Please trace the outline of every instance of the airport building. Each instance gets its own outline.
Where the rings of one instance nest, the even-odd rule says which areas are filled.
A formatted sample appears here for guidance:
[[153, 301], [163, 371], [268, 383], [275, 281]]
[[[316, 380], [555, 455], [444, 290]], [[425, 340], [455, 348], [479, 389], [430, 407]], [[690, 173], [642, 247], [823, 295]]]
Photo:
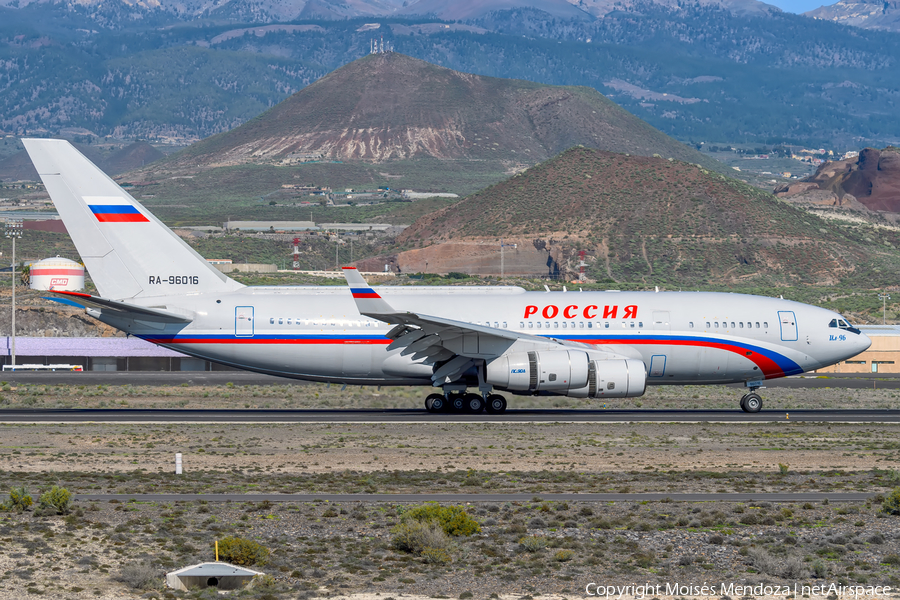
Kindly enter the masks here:
[[[86, 338], [51, 337], [15, 337], [16, 365], [33, 364], [46, 365], [57, 364], [80, 365], [84, 371], [229, 371], [234, 369], [182, 354], [134, 337]], [[12, 342], [10, 336], [0, 336], [0, 344], [4, 345], [0, 353], [0, 365], [11, 365]]]

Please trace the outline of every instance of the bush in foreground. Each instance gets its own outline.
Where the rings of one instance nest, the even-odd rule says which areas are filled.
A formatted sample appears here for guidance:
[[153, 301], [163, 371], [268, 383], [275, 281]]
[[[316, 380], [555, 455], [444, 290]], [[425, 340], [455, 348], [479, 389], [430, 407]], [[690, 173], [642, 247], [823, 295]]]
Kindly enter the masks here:
[[71, 493], [65, 488], [61, 488], [54, 485], [51, 489], [40, 496], [39, 502], [38, 513], [45, 515], [64, 515], [69, 513], [71, 508]]
[[900, 515], [900, 488], [897, 488], [885, 499], [882, 506], [883, 512], [893, 515]]
[[242, 566], [264, 565], [268, 559], [269, 551], [267, 548], [255, 541], [237, 537], [229, 536], [219, 541], [218, 548], [219, 558], [224, 561], [235, 565]]
[[8, 500], [4, 503], [0, 503], [0, 510], [5, 511], [18, 512], [22, 512], [28, 508], [33, 504], [33, 500], [24, 487], [11, 489]]
[[392, 544], [395, 549], [416, 554], [423, 554], [426, 549], [446, 551], [450, 544], [449, 539], [443, 528], [438, 523], [431, 521], [425, 521], [407, 520], [397, 525], [393, 530]]
[[430, 503], [410, 509], [403, 514], [404, 520], [412, 520], [420, 522], [433, 522], [438, 524], [448, 536], [468, 536], [481, 531], [479, 523], [469, 516], [462, 506], [442, 506], [434, 503]]
[[131, 589], [138, 590], [149, 590], [157, 587], [158, 575], [156, 571], [150, 563], [146, 561], [141, 561], [128, 564], [121, 567], [114, 577], [115, 580], [123, 583]]

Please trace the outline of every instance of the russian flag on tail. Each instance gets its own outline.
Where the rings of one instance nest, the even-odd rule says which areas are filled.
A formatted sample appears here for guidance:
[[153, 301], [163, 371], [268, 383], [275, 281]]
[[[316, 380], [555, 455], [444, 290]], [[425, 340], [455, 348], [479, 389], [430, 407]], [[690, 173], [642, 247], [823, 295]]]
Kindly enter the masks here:
[[85, 196], [84, 199], [88, 207], [95, 216], [99, 222], [107, 222], [118, 223], [127, 222], [131, 223], [138, 222], [149, 222], [149, 219], [142, 214], [138, 209], [125, 198], [113, 196], [112, 197], [90, 196]]
[[372, 288], [351, 288], [351, 291], [353, 298], [381, 298]]

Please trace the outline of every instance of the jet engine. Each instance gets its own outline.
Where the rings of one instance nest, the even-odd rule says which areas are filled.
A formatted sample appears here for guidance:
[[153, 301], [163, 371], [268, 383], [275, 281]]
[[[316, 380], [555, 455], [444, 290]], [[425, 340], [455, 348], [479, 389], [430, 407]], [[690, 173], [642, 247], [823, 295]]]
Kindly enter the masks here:
[[588, 366], [588, 383], [585, 387], [569, 391], [567, 395], [571, 397], [610, 398], [640, 397], [645, 393], [647, 382], [647, 375], [644, 362], [636, 359], [612, 359], [610, 360], [591, 360]]
[[486, 365], [485, 381], [501, 389], [524, 392], [546, 392], [575, 397], [633, 397], [643, 395], [646, 388], [646, 370], [643, 361], [632, 359], [592, 360], [590, 353], [579, 350], [551, 350], [512, 353], [498, 357]]

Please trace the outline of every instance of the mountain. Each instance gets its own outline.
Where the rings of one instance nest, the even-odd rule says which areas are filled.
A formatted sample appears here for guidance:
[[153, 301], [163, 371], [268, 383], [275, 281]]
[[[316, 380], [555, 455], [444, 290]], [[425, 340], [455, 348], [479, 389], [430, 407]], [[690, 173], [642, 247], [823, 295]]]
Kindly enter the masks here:
[[[858, 156], [844, 160], [827, 162], [821, 165], [814, 174], [804, 180], [806, 187], [802, 192], [809, 196], [809, 190], [824, 190], [830, 192], [838, 200], [842, 200], [847, 196], [851, 196], [850, 202], [857, 201], [869, 210], [900, 213], [900, 148], [889, 147], [882, 150], [871, 148], [866, 148], [859, 152]], [[775, 190], [779, 192], [787, 192], [790, 190]]]
[[900, 0], [839, 0], [838, 2], [803, 13], [807, 17], [835, 22], [840, 24], [870, 29], [900, 32]]
[[441, 67], [397, 53], [371, 54], [340, 68], [239, 127], [197, 143], [168, 159], [166, 168], [202, 165], [221, 167], [245, 164], [296, 164], [312, 160], [380, 162], [417, 159], [485, 161], [532, 165], [576, 145], [644, 155], [657, 154], [722, 168], [707, 157], [656, 130], [590, 88], [550, 86], [530, 82], [478, 76]]
[[[116, 175], [145, 166], [163, 157], [163, 153], [146, 142], [136, 142], [125, 147], [108, 152], [102, 152], [92, 145], [76, 143], [77, 149], [110, 176]], [[38, 175], [26, 152], [22, 149], [0, 161], [0, 181], [39, 181]]]
[[[665, 1], [671, 4], [629, 0], [611, 5], [585, 0], [580, 18], [557, 18], [531, 4], [511, 10], [496, 10], [464, 22], [446, 22], [414, 15], [283, 22], [261, 15], [251, 0], [214, 3], [198, 17], [186, 15], [204, 3], [162, 4], [154, 10], [113, 0], [99, 4], [31, 3], [17, 9], [0, 7], [0, 130], [18, 135], [53, 135], [78, 128], [99, 135], [166, 141], [189, 142], [235, 128], [342, 65], [368, 54], [374, 41], [410, 56], [462, 72], [555, 85], [591, 87], [668, 135], [690, 143], [794, 144], [845, 150], [863, 145], [883, 146], [900, 141], [900, 71], [896, 68], [900, 39], [895, 33], [854, 28], [780, 12], [754, 0], [728, 0], [728, 5]], [[314, 0], [318, 10], [351, 15], [354, 4], [335, 0]], [[182, 5], [185, 14], [165, 11]], [[603, 18], [585, 18], [593, 10]]]
[[570, 19], [585, 19], [590, 20], [590, 14], [583, 10], [577, 0], [510, 0], [418, 0], [397, 11], [402, 15], [423, 15], [450, 21], [455, 21], [479, 18], [493, 12], [517, 9], [531, 9], [539, 11], [555, 18]]
[[[470, 271], [477, 273], [500, 273], [500, 241], [509, 246], [503, 250], [507, 274], [552, 275], [557, 272], [570, 279], [577, 271], [580, 251], [585, 250], [588, 276], [598, 281], [637, 281], [686, 284], [705, 282], [829, 283], [871, 277], [885, 281], [900, 265], [900, 257], [892, 247], [866, 242], [863, 236], [882, 235], [843, 227], [807, 214], [759, 189], [688, 163], [651, 157], [629, 156], [584, 148], [575, 148], [437, 212], [420, 218], [398, 238], [398, 253], [361, 263], [364, 269], [393, 262], [404, 272]], [[895, 243], [900, 235], [896, 231], [883, 233]]]

